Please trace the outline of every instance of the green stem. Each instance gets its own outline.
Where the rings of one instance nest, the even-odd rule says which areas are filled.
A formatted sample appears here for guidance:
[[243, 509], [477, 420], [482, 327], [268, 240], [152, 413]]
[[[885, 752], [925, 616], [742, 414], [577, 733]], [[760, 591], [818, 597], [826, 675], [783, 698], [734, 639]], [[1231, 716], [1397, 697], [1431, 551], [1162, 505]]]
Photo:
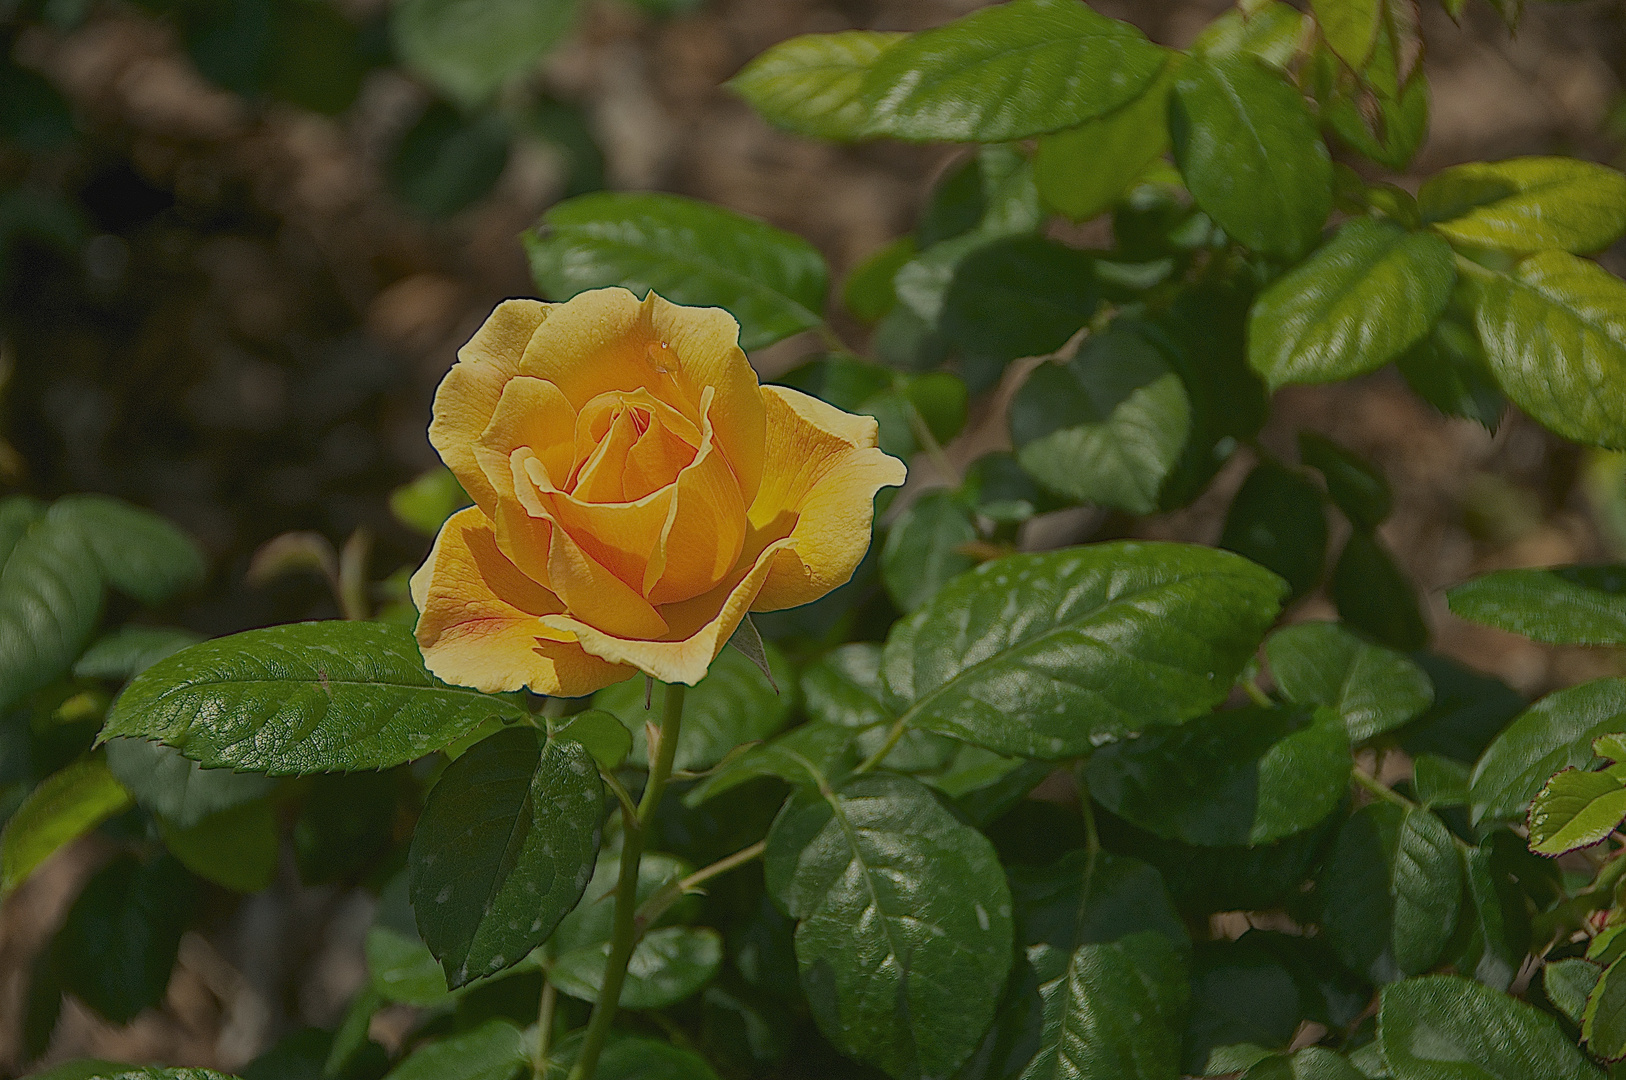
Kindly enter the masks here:
[[685, 687], [679, 683], [666, 685], [662, 720], [652, 758], [649, 777], [635, 815], [623, 809], [623, 835], [618, 878], [615, 893], [612, 939], [599, 996], [591, 1015], [578, 1058], [567, 1080], [589, 1080], [594, 1074], [616, 1013], [631, 956], [637, 942], [636, 906], [639, 866], [648, 828], [669, 780], [680, 734]]
[[857, 766], [854, 773], [864, 773], [873, 769], [893, 751], [901, 740], [907, 729], [907, 715], [898, 719], [890, 730], [886, 740], [878, 750]]
[[544, 971], [544, 983], [539, 1004], [538, 1025], [538, 1037], [536, 1055], [533, 1061], [533, 1080], [545, 1080], [547, 1069], [557, 1001], [557, 989]]
[[1399, 794], [1375, 778], [1354, 767], [1351, 771], [1351, 779], [1356, 785], [1365, 789], [1380, 799], [1387, 801], [1406, 809], [1417, 809], [1417, 804]]
[[711, 878], [745, 864], [764, 855], [767, 841], [763, 840], [719, 860], [678, 881], [670, 882], [641, 905], [636, 914], [635, 920], [640, 938], [646, 929], [653, 925], [673, 904]]

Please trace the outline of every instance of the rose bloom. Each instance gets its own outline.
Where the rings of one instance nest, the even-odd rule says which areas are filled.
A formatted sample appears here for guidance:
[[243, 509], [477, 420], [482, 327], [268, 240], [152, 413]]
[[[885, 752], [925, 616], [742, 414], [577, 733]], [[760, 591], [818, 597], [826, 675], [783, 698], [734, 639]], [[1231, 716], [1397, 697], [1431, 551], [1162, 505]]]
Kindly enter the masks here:
[[514, 299], [501, 304], [464, 348], [436, 394], [429, 439], [476, 504], [448, 519], [410, 589], [420, 615], [415, 632], [428, 669], [447, 682], [496, 693], [524, 687], [548, 695], [581, 696], [641, 671], [664, 682], [697, 683], [749, 611], [770, 611], [810, 603], [848, 580], [870, 544], [875, 492], [904, 482], [905, 465], [877, 449], [877, 424], [789, 388], [761, 386], [738, 343], [738, 324], [725, 310], [677, 306], [651, 293], [643, 302], [624, 289], [602, 289], [556, 304]]

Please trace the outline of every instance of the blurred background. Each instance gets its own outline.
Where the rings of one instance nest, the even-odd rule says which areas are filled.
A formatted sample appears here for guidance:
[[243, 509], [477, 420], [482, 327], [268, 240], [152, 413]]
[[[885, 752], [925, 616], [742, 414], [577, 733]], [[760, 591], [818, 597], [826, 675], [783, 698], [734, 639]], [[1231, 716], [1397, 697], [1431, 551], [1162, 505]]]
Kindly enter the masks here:
[[[390, 512], [390, 493], [436, 463], [425, 436], [432, 392], [462, 343], [500, 298], [533, 293], [518, 236], [558, 199], [601, 188], [666, 190], [716, 202], [806, 236], [826, 254], [837, 280], [867, 254], [913, 227], [933, 179], [962, 155], [952, 147], [822, 145], [774, 131], [720, 85], [766, 46], [801, 32], [932, 27], [982, 5], [976, 0], [217, 0], [0, 0], [0, 488], [50, 498], [78, 490], [110, 493], [163, 512], [197, 537], [212, 556], [211, 584], [171, 612], [169, 621], [209, 634], [339, 613], [319, 577], [291, 575], [251, 585], [248, 563], [264, 542], [289, 530], [315, 531], [338, 545], [362, 527], [373, 537], [372, 577], [416, 567], [429, 543]], [[1435, 593], [1478, 570], [1626, 556], [1622, 459], [1570, 448], [1516, 417], [1496, 432], [1434, 414], [1389, 371], [1343, 385], [1284, 391], [1263, 441], [1289, 457], [1296, 429], [1318, 429], [1383, 466], [1398, 496], [1385, 536], [1427, 598], [1441, 649], [1532, 693], [1602, 672], [1613, 661], [1587, 650], [1557, 650], [1449, 621]], [[1423, 13], [1434, 122], [1416, 174], [1462, 161], [1555, 152], [1625, 165], [1626, 4], [1613, 0], [1531, 5], [1515, 38], [1489, 3], [1470, 4], [1459, 28], [1430, 0]], [[230, 964], [197, 934], [187, 937], [167, 1007], [116, 1030], [69, 1002], [51, 1058], [85, 1055], [237, 1068], [292, 1024], [333, 1025], [366, 975], [359, 949], [373, 903], [358, 889], [287, 890], [243, 905]], [[59, 859], [0, 916], [0, 1074], [19, 1059], [26, 969], [91, 864]], [[1221, 0], [1100, 0], [1098, 10], [1136, 23], [1158, 42], [1181, 47], [1227, 5]], [[1111, 528], [1212, 543], [1247, 462], [1239, 455], [1193, 508]], [[1029, 541], [1047, 546], [1101, 534], [1102, 520], [1076, 515], [1031, 526]], [[817, 341], [795, 338], [752, 358], [767, 379], [818, 349]], [[962, 463], [1002, 438], [986, 425], [950, 454]], [[1070, 230], [1080, 244], [1109, 246], [1109, 234]], [[489, 19], [509, 29], [491, 49]], [[856, 344], [862, 327], [838, 326]]]

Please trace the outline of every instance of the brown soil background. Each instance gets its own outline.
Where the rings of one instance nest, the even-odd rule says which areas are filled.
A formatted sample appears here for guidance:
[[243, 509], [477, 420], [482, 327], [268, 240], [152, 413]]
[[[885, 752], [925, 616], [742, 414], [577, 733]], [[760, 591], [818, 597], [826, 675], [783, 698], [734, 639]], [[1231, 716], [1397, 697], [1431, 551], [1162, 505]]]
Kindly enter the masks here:
[[[176, 616], [211, 633], [334, 612], [318, 589], [299, 582], [252, 590], [242, 580], [252, 550], [285, 528], [317, 529], [339, 542], [360, 524], [379, 534], [379, 573], [418, 561], [427, 545], [388, 519], [386, 492], [435, 461], [424, 437], [430, 395], [460, 344], [499, 298], [531, 292], [516, 235], [558, 196], [561, 169], [545, 152], [516, 153], [492, 197], [444, 225], [423, 225], [389, 196], [380, 173], [384, 147], [424, 102], [424, 92], [392, 69], [374, 73], [354, 109], [335, 120], [280, 107], [258, 112], [200, 79], [163, 26], [129, 9], [106, 5], [70, 35], [31, 32], [17, 43], [18, 60], [48, 75], [116, 157], [201, 224], [140, 231], [128, 238], [114, 319], [86, 326], [65, 303], [7, 344], [17, 358], [5, 429], [28, 463], [27, 487], [38, 493], [108, 490], [168, 513], [205, 541], [217, 566], [209, 597]], [[772, 130], [719, 85], [765, 47], [798, 33], [860, 28], [911, 30], [941, 23], [982, 5], [974, 0], [714, 0], [688, 16], [658, 22], [614, 0], [599, 0], [539, 77], [558, 98], [583, 104], [605, 152], [611, 187], [679, 191], [759, 216], [811, 239], [828, 257], [836, 281], [863, 256], [911, 227], [932, 178], [964, 151], [941, 147], [821, 145]], [[1480, 570], [1626, 556], [1626, 533], [1606, 522], [1626, 491], [1586, 483], [1594, 459], [1514, 416], [1493, 436], [1469, 422], [1442, 419], [1388, 371], [1344, 385], [1283, 392], [1263, 442], [1290, 459], [1296, 430], [1311, 427], [1367, 455], [1388, 472], [1398, 507], [1382, 533], [1424, 593], [1438, 648], [1533, 694], [1621, 668], [1618, 658], [1593, 650], [1546, 648], [1451, 619], [1440, 590]], [[288, 875], [205, 934], [188, 934], [166, 1007], [115, 1030], [69, 1001], [47, 1061], [88, 1055], [236, 1069], [293, 1025], [332, 1025], [366, 975], [359, 945], [372, 911], [365, 893], [302, 888]], [[1611, 161], [1620, 151], [1609, 122], [1626, 78], [1626, 6], [1615, 0], [1532, 5], [1516, 38], [1477, 0], [1459, 29], [1430, 4], [1424, 14], [1434, 118], [1432, 134], [1407, 182], [1454, 162], [1552, 151]], [[0, 1074], [19, 1067], [18, 1031], [29, 966], [104, 853], [93, 838], [52, 861], [0, 911]], [[1102, 0], [1097, 9], [1133, 22], [1163, 44], [1185, 46], [1223, 3]], [[1143, 522], [1142, 535], [1212, 542], [1247, 461], [1236, 460], [1194, 508]], [[1076, 539], [1092, 520], [1072, 513], [1030, 528], [1029, 543], [1046, 547]], [[794, 339], [753, 358], [765, 376], [786, 369], [817, 345]], [[1002, 439], [996, 415], [950, 452], [960, 461]], [[387, 1038], [408, 1017], [384, 1015], [374, 1033]], [[1331, 615], [1325, 599], [1310, 597], [1297, 614]], [[1626, 265], [1619, 249], [1605, 260], [1618, 274]], [[347, 0], [359, 14], [382, 0]]]

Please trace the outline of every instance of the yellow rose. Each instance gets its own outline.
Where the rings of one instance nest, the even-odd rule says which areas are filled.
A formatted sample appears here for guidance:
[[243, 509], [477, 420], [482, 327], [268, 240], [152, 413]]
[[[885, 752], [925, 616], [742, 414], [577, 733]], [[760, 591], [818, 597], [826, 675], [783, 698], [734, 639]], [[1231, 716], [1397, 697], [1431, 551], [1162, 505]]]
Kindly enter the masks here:
[[785, 387], [761, 387], [738, 342], [738, 324], [725, 310], [676, 306], [651, 293], [643, 303], [624, 289], [603, 289], [554, 305], [524, 299], [503, 302], [464, 348], [437, 392], [429, 439], [477, 505], [449, 518], [410, 586], [419, 616], [416, 633], [428, 669], [445, 681], [493, 692], [527, 688], [549, 695], [580, 696], [641, 671], [663, 681], [692, 684], [702, 677], [747, 613], [807, 604], [848, 580], [870, 544], [875, 492], [904, 481], [905, 465], [876, 448], [877, 424]]

